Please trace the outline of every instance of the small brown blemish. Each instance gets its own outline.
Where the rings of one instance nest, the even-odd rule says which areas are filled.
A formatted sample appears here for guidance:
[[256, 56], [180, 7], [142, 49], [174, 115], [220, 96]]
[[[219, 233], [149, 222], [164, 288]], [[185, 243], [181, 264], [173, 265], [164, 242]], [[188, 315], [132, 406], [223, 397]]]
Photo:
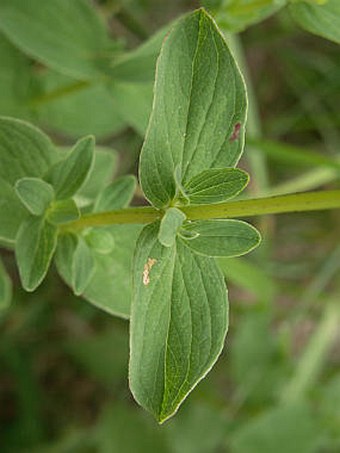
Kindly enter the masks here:
[[240, 124], [239, 122], [235, 124], [233, 131], [230, 137], [229, 141], [232, 142], [238, 139], [239, 137], [240, 132], [241, 128], [241, 122]]
[[148, 259], [144, 266], [143, 275], [143, 283], [145, 286], [149, 284], [150, 282], [150, 272], [153, 266], [156, 262], [157, 260], [153, 258], [148, 258]]

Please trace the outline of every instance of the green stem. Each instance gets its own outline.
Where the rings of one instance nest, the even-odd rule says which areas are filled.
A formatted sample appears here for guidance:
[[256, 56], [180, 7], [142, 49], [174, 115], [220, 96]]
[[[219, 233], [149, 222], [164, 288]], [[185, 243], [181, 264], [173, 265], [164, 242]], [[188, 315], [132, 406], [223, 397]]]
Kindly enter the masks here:
[[329, 209], [340, 208], [340, 190], [328, 191], [311, 192], [261, 198], [246, 200], [228, 202], [215, 205], [210, 205], [192, 206], [182, 209], [189, 219], [193, 220], [198, 219], [221, 218], [247, 217], [268, 214], [278, 214], [283, 213], [309, 211]]
[[[217, 204], [181, 207], [181, 209], [186, 215], [188, 220], [209, 219], [216, 219], [257, 216], [258, 215], [310, 211], [340, 208], [340, 190], [328, 191], [311, 192], [279, 196], [237, 201], [233, 201]], [[62, 231], [72, 231], [94, 226], [104, 226], [114, 224], [145, 224], [150, 223], [161, 218], [164, 212], [155, 208], [150, 207], [139, 207], [99, 213], [87, 214], [75, 221], [65, 224], [61, 227]]]

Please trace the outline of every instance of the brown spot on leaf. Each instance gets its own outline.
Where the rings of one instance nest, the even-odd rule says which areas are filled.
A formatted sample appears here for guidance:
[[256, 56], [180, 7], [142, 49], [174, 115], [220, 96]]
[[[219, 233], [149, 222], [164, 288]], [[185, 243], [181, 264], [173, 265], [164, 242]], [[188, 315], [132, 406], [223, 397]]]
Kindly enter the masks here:
[[150, 282], [150, 273], [151, 269], [156, 262], [157, 260], [153, 258], [148, 258], [148, 259], [144, 266], [143, 275], [143, 283], [146, 287]]
[[241, 128], [241, 122], [240, 124], [239, 122], [235, 124], [234, 128], [229, 140], [231, 142], [233, 142], [239, 138], [239, 136]]

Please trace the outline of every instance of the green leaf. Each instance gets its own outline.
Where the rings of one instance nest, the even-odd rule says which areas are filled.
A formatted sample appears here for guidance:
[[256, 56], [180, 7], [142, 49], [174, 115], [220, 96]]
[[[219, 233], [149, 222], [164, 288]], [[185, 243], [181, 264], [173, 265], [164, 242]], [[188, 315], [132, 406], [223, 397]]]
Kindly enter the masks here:
[[[131, 273], [133, 255], [137, 238], [141, 230], [141, 226], [137, 225], [118, 225], [103, 229], [105, 236], [108, 232], [112, 237], [112, 241], [115, 244], [110, 253], [104, 255], [101, 251], [97, 251], [93, 248], [95, 263], [95, 271], [89, 284], [82, 295], [83, 297], [94, 305], [112, 315], [121, 317], [127, 319], [130, 315], [131, 291], [131, 282], [132, 278]], [[77, 243], [77, 237], [70, 234], [64, 234], [59, 237], [56, 255], [56, 264], [59, 273], [68, 285], [72, 288], [72, 262]]]
[[7, 182], [0, 178], [0, 220], [0, 242], [10, 247], [14, 245], [16, 233], [21, 223], [27, 215], [27, 210], [20, 201], [13, 187]]
[[177, 208], [169, 208], [166, 212], [161, 221], [159, 230], [158, 235], [158, 239], [162, 245], [166, 247], [170, 247], [174, 245], [178, 231], [181, 226], [186, 218], [185, 214]]
[[314, 34], [318, 35], [334, 42], [340, 44], [340, 2], [337, 0], [329, 0], [323, 4], [301, 2], [289, 4], [289, 10], [294, 20], [304, 29]]
[[249, 177], [247, 173], [241, 170], [233, 168], [224, 168], [222, 169], [212, 169], [206, 170], [193, 177], [184, 187], [185, 194], [188, 198], [191, 204], [209, 204], [223, 202], [237, 195], [245, 188], [249, 181]]
[[52, 0], [41, 2], [41, 0], [32, 0], [28, 2], [19, 0], [2, 0], [0, 7], [0, 28], [13, 43], [26, 53], [58, 71], [82, 79], [90, 79], [99, 75], [105, 62], [104, 57], [107, 53], [109, 41], [104, 25], [96, 14], [95, 10], [86, 0]]
[[96, 263], [96, 271], [84, 293], [83, 297], [101, 309], [115, 316], [118, 316], [126, 319], [130, 317], [130, 309], [132, 294], [132, 264], [137, 238], [141, 230], [141, 225], [119, 225], [108, 228], [106, 231], [110, 231], [114, 242], [114, 247], [111, 253], [107, 254], [97, 253], [95, 257]]
[[59, 272], [66, 281], [71, 287], [73, 291], [76, 295], [82, 295], [89, 284], [94, 274], [96, 265], [94, 254], [83, 237], [68, 233], [60, 236], [58, 241], [58, 245], [56, 253], [56, 263]]
[[137, 244], [134, 267], [134, 290], [130, 329], [130, 387], [135, 398], [141, 406], [150, 411], [159, 422], [163, 422], [173, 415], [187, 395], [208, 372], [216, 361], [222, 349], [227, 328], [228, 318], [227, 294], [223, 277], [216, 265], [214, 260], [194, 254], [178, 239], [173, 247], [164, 247], [157, 241], [159, 222], [144, 227]]
[[100, 212], [113, 210], [127, 207], [130, 203], [133, 197], [136, 187], [136, 178], [132, 175], [127, 175], [119, 178], [106, 187], [104, 189], [98, 196], [95, 202], [94, 207], [94, 212]]
[[49, 138], [43, 132], [26, 122], [16, 119], [4, 117], [0, 117], [0, 178], [14, 185], [17, 180], [24, 177], [40, 177], [47, 171], [49, 167], [57, 158], [57, 152]]
[[25, 177], [32, 177], [41, 178], [46, 172], [51, 165], [57, 158], [57, 154], [56, 150], [48, 137], [39, 130], [28, 123], [15, 119], [4, 117], [0, 117], [0, 189], [1, 193], [0, 202], [0, 239], [8, 245], [13, 245], [19, 227], [21, 223], [27, 215], [27, 210], [23, 207], [14, 190], [14, 185], [18, 179]]
[[57, 231], [56, 227], [47, 222], [43, 217], [30, 216], [22, 224], [19, 229], [16, 240], [15, 249], [15, 253], [21, 281], [24, 288], [28, 291], [32, 291], [36, 289], [42, 281], [47, 272], [53, 255], [57, 245]]
[[157, 66], [153, 108], [140, 160], [140, 178], [143, 191], [150, 202], [157, 207], [166, 207], [173, 200], [177, 193], [175, 170], [179, 166], [181, 174], [181, 183], [184, 185], [194, 176], [209, 168], [235, 166], [243, 150], [246, 109], [246, 96], [244, 83], [238, 68], [223, 38], [210, 16], [203, 10], [199, 10], [178, 21], [164, 42]]
[[184, 236], [185, 244], [197, 253], [209, 256], [222, 257], [233, 257], [242, 255], [249, 252], [259, 245], [261, 237], [257, 230], [252, 226], [244, 221], [225, 219], [220, 219], [216, 220], [203, 220], [193, 221], [184, 225], [183, 232], [193, 232], [197, 234], [191, 239]]
[[224, 31], [231, 32], [239, 32], [245, 29], [251, 25], [260, 22], [280, 10], [287, 2], [287, 0], [223, 0], [219, 2], [213, 2], [210, 0], [206, 0], [201, 2], [208, 7], [212, 8], [212, 12], [218, 24]]
[[67, 199], [65, 200], [60, 200], [53, 202], [50, 208], [47, 213], [47, 218], [49, 222], [55, 225], [63, 224], [69, 222], [76, 220], [80, 217], [80, 212], [78, 207], [73, 199]]
[[106, 255], [112, 252], [114, 248], [115, 243], [112, 234], [108, 231], [103, 228], [97, 229], [99, 228], [93, 228], [88, 231], [84, 233], [86, 241], [92, 249], [94, 249], [97, 253]]
[[95, 263], [93, 255], [91, 250], [83, 238], [79, 237], [78, 240], [77, 245], [74, 252], [72, 264], [72, 286], [74, 291], [76, 295], [81, 295], [84, 291], [88, 285], [94, 273], [95, 269]]
[[66, 199], [73, 196], [81, 187], [85, 182], [92, 168], [94, 157], [94, 137], [90, 136], [78, 141], [66, 158], [53, 166], [46, 178], [50, 182], [54, 188], [57, 199]]
[[0, 261], [0, 312], [6, 309], [10, 305], [12, 297], [12, 283], [10, 278], [3, 264], [1, 258]]
[[112, 99], [109, 89], [101, 82], [85, 84], [74, 79], [51, 71], [46, 71], [39, 74], [39, 82], [41, 92], [37, 94], [31, 99], [31, 103], [36, 107], [39, 123], [50, 130], [54, 130], [62, 133], [77, 139], [91, 133], [98, 138], [106, 138], [119, 131], [124, 127], [125, 123], [119, 112], [120, 108], [119, 104]]
[[49, 206], [54, 198], [54, 192], [53, 187], [41, 179], [37, 178], [27, 177], [18, 180], [15, 185], [15, 189], [18, 196], [21, 201], [25, 207], [29, 210], [31, 214], [38, 216], [42, 215], [46, 210]]

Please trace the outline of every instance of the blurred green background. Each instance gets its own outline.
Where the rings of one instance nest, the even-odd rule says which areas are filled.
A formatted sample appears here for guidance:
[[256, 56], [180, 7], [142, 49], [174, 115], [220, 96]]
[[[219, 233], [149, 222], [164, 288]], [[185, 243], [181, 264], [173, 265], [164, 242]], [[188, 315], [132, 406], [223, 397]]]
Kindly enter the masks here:
[[[31, 295], [20, 289], [13, 253], [3, 248], [1, 256], [14, 285], [11, 307], [0, 310], [0, 453], [27, 452], [81, 452], [270, 453], [340, 452], [340, 211], [317, 213], [280, 215], [255, 219], [264, 240], [259, 250], [246, 258], [219, 260], [229, 285], [231, 322], [224, 351], [216, 366], [186, 401], [175, 417], [160, 427], [134, 402], [129, 392], [127, 378], [128, 350], [128, 322], [111, 317], [70, 292], [53, 269], [41, 287]], [[222, 19], [220, 24], [247, 79], [250, 101], [247, 145], [240, 166], [252, 174], [248, 197], [323, 188], [339, 188], [339, 170], [334, 164], [340, 157], [340, 53], [337, 45], [299, 30], [285, 9], [235, 36]], [[154, 58], [146, 59], [134, 75], [138, 82], [121, 79], [108, 87], [75, 79], [43, 64], [2, 33], [0, 20], [0, 114], [28, 119], [49, 133], [57, 144], [68, 146], [84, 134], [95, 133], [98, 144], [119, 154], [116, 175], [135, 173], [151, 100]], [[88, 2], [109, 29], [113, 57], [138, 46], [156, 31], [184, 12], [200, 6], [196, 1], [126, 0]]]

